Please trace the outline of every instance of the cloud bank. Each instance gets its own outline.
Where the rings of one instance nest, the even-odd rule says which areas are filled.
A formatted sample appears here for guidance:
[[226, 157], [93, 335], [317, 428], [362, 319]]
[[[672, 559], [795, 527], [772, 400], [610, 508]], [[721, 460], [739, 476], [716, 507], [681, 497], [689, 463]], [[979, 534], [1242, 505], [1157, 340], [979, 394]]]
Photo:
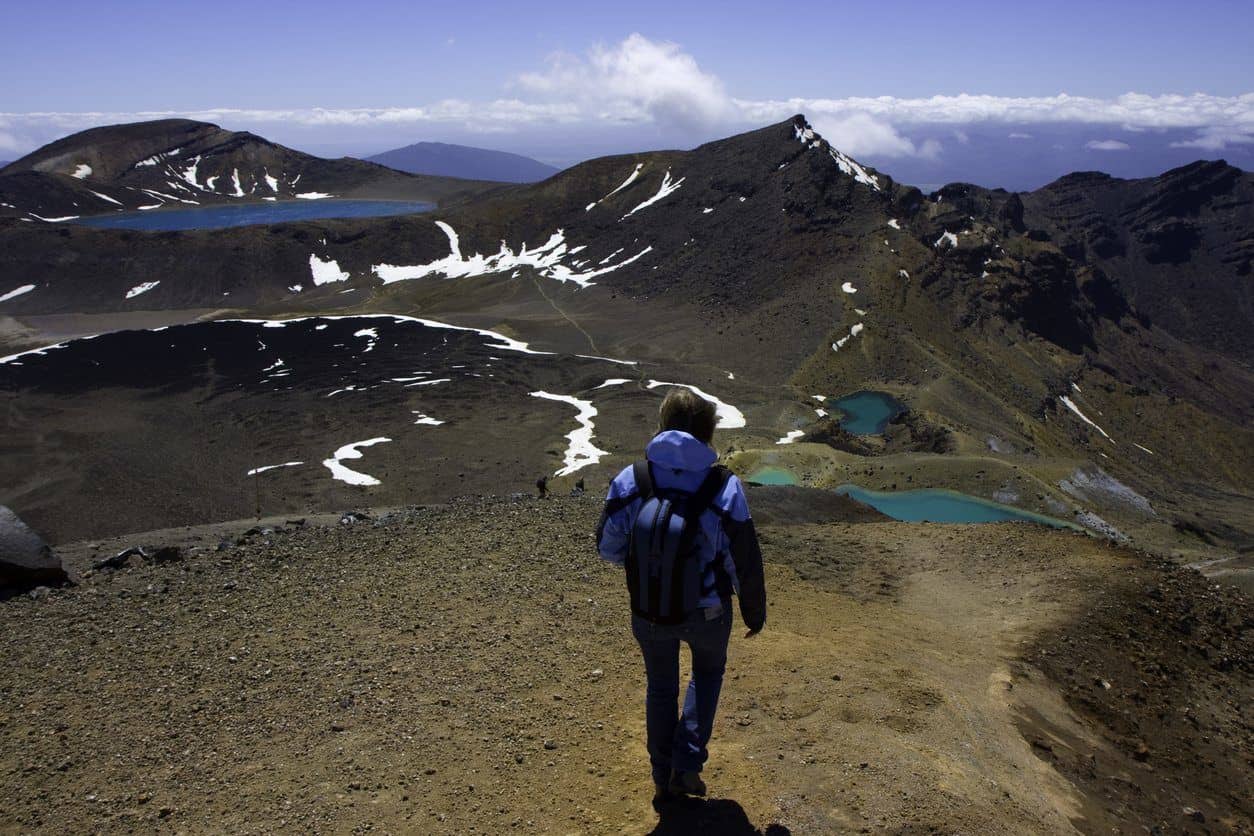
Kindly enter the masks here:
[[[944, 152], [941, 139], [912, 140], [903, 131], [929, 126], [946, 126], [945, 141], [963, 142], [962, 126], [1078, 123], [1127, 131], [1187, 130], [1195, 135], [1170, 144], [1212, 152], [1254, 143], [1254, 93], [1225, 97], [1202, 94], [1152, 96], [1133, 92], [1108, 99], [1078, 96], [1010, 97], [963, 94], [919, 98], [883, 97], [744, 99], [731, 96], [718, 76], [704, 70], [680, 45], [633, 34], [616, 44], [594, 46], [582, 55], [552, 54], [543, 68], [506, 81], [507, 97], [482, 102], [452, 98], [428, 104], [380, 108], [239, 109], [229, 108], [183, 111], [0, 113], [0, 152], [11, 154], [30, 150], [58, 136], [97, 125], [181, 116], [262, 132], [275, 127], [365, 137], [405, 129], [415, 136], [451, 131], [463, 135], [516, 134], [563, 129], [571, 134], [645, 125], [677, 135], [703, 139], [775, 122], [801, 111], [833, 143], [852, 155], [932, 159]], [[1088, 143], [1093, 150], [1128, 150], [1128, 144], [1109, 138]], [[1009, 136], [1026, 139], [1029, 135], [1020, 130]]]

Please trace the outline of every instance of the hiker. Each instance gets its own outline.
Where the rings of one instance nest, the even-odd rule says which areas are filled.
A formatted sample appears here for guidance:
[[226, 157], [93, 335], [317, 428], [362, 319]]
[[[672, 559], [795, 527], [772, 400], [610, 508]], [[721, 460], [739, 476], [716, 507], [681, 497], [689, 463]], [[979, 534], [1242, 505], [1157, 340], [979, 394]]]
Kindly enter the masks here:
[[[716, 420], [715, 405], [685, 388], [672, 388], [660, 407], [659, 431], [646, 447], [646, 459], [622, 470], [611, 484], [596, 536], [600, 557], [625, 567], [632, 608], [632, 629], [643, 654], [647, 678], [646, 701], [647, 746], [655, 789], [654, 807], [680, 796], [706, 794], [701, 775], [724, 674], [732, 622], [731, 595], [739, 593], [741, 614], [751, 638], [763, 628], [766, 614], [766, 597], [760, 548], [741, 483], [728, 469], [715, 465], [717, 455], [711, 446]], [[679, 643], [687, 643], [692, 655], [692, 678], [687, 688], [681, 717], [676, 715], [679, 689]]]
[[575, 484], [571, 491], [571, 496], [582, 496], [586, 491], [584, 479], [581, 477]]
[[545, 498], [547, 494], [548, 475], [539, 478], [535, 483], [539, 494], [539, 498]]

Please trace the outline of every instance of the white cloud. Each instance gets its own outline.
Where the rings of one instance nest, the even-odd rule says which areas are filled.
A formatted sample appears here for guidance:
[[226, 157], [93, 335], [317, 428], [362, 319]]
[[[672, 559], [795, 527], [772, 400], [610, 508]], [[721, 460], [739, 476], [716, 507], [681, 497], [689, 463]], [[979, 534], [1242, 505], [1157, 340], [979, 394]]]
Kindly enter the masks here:
[[614, 47], [595, 46], [583, 57], [562, 53], [552, 56], [545, 72], [523, 74], [515, 81], [518, 87], [536, 95], [577, 102], [594, 118], [634, 122], [653, 122], [686, 126], [704, 126], [728, 121], [737, 115], [718, 77], [702, 70], [693, 57], [672, 42], [655, 42], [635, 32]]
[[1008, 139], [1021, 140], [1027, 140], [1033, 138], [1032, 134], [1021, 132], [1012, 132], [1008, 134]]
[[1210, 151], [1222, 151], [1233, 145], [1241, 145], [1254, 144], [1254, 131], [1244, 130], [1228, 127], [1215, 126], [1202, 128], [1194, 139], [1172, 142], [1170, 147], [1187, 148], [1195, 148]]
[[1118, 140], [1109, 139], [1105, 140], [1089, 140], [1084, 147], [1090, 150], [1107, 151], [1123, 151], [1130, 150], [1131, 146], [1127, 143]]
[[[836, 117], [825, 115], [809, 118], [813, 127], [835, 147], [855, 157], [860, 155], [894, 157], [911, 156], [936, 157], [941, 149], [940, 143], [931, 138], [918, 145], [902, 135], [889, 123], [864, 113], [852, 113]], [[777, 115], [777, 119], [787, 117]]]
[[[776, 122], [802, 112], [835, 146], [852, 155], [935, 158], [943, 151], [939, 140], [910, 138], [911, 129], [943, 125], [959, 144], [966, 140], [968, 127], [1005, 123], [1012, 139], [1032, 138], [1023, 129], [1034, 124], [1077, 123], [1131, 132], [1192, 129], [1197, 136], [1172, 145], [1213, 151], [1254, 142], [1254, 93], [1226, 97], [1201, 94], [1152, 96], [1133, 92], [1107, 99], [1080, 96], [1008, 97], [964, 94], [911, 98], [884, 97], [738, 99], [728, 95], [719, 77], [705, 70], [679, 45], [632, 34], [616, 44], [595, 46], [582, 55], [556, 54], [541, 71], [523, 74], [509, 82], [509, 96], [484, 102], [453, 98], [431, 103], [379, 108], [291, 108], [261, 109], [215, 108], [193, 111], [0, 113], [0, 152], [24, 152], [71, 132], [99, 125], [177, 117], [197, 119], [272, 136], [311, 138], [335, 135], [339, 142], [369, 143], [374, 138], [511, 133], [550, 137], [559, 130], [576, 146], [580, 137], [616, 131], [622, 126], [656, 126], [668, 137], [690, 137], [694, 142]], [[1106, 140], [1092, 148], [1115, 151], [1117, 140]]]

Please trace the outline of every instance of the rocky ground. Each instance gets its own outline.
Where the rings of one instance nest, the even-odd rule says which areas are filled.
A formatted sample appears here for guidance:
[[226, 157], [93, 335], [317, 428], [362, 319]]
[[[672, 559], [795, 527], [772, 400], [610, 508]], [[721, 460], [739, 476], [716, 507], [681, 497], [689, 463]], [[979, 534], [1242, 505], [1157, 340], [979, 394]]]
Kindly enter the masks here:
[[[807, 512], [803, 494], [753, 489], [750, 504], [761, 509], [771, 608], [766, 631], [748, 641], [735, 632], [707, 778], [712, 799], [653, 812], [643, 742], [643, 671], [629, 633], [621, 579], [591, 551], [599, 497], [468, 499], [341, 524], [338, 517], [214, 526], [68, 546], [61, 550], [81, 584], [0, 603], [0, 833], [56, 832], [791, 833], [856, 832], [1249, 832], [1254, 825], [1254, 730], [1242, 708], [1254, 697], [1250, 601], [1187, 570], [1081, 535], [1022, 525], [944, 526], [886, 523], [825, 501]], [[90, 569], [99, 559], [138, 544], [182, 547], [158, 560], [132, 557], [118, 569]]]

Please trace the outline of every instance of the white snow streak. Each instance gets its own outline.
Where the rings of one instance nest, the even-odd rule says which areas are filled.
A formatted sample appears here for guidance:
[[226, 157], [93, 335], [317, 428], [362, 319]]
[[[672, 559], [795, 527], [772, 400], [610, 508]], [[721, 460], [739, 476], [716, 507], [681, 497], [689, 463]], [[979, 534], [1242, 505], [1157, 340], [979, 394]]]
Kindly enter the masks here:
[[934, 248], [940, 248], [942, 244], [946, 244], [950, 247], [958, 247], [958, 240], [956, 235], [951, 232], [944, 232], [934, 243]]
[[142, 283], [128, 290], [125, 296], [126, 299], [130, 299], [147, 292], [159, 285], [161, 281], [150, 282]]
[[564, 466], [555, 472], [554, 476], [564, 476], [596, 463], [608, 453], [594, 446], [592, 442], [594, 435], [594, 425], [592, 420], [598, 413], [592, 402], [565, 395], [554, 394], [543, 391], [535, 391], [528, 394], [534, 397], [563, 402], [575, 407], [578, 411], [576, 421], [581, 425], [566, 435], [569, 443], [564, 459]]
[[1083, 421], [1096, 429], [1113, 444], [1114, 440], [1108, 435], [1104, 429], [1088, 418], [1068, 396], [1060, 396], [1060, 401]]
[[234, 191], [233, 196], [238, 197], [243, 197], [246, 195], [242, 189], [242, 186], [237, 168], [234, 168], [232, 174], [232, 183], [234, 187]]
[[852, 294], [857, 292], [857, 288], [853, 286], [851, 282], [845, 281], [841, 286], [842, 291], [848, 294]]
[[321, 463], [330, 470], [333, 478], [356, 486], [371, 486], [380, 484], [379, 480], [371, 476], [353, 470], [343, 465], [342, 460], [361, 459], [363, 455], [358, 448], [372, 446], [376, 444], [390, 442], [391, 438], [379, 437], [364, 441], [348, 444], [337, 449], [331, 458], [326, 459]]
[[801, 437], [805, 434], [803, 430], [791, 430], [784, 437], [779, 439], [776, 443], [778, 445], [791, 444]]
[[249, 470], [246, 475], [250, 477], [268, 471], [276, 469], [304, 465], [303, 461], [293, 461], [280, 464], [264, 466]]
[[5, 302], [23, 295], [32, 291], [37, 287], [33, 284], [28, 284], [19, 287], [0, 296], [0, 303]]
[[422, 265], [401, 266], [386, 264], [373, 265], [372, 269], [385, 284], [440, 275], [450, 279], [509, 272], [524, 267], [530, 267], [545, 277], [564, 282], [571, 281], [583, 288], [592, 285], [592, 279], [632, 263], [651, 251], [652, 247], [648, 246], [630, 258], [597, 269], [576, 271], [562, 263], [562, 259], [573, 251], [568, 248], [563, 230], [559, 229], [542, 245], [530, 250], [525, 243], [517, 253], [502, 240], [499, 252], [491, 256], [484, 256], [478, 253], [468, 256], [462, 255], [458, 233], [445, 221], [435, 221], [436, 225], [444, 232], [449, 242], [450, 255]]
[[639, 204], [624, 215], [623, 219], [658, 202], [677, 190], [687, 177], [682, 178], [672, 183], [669, 169], [665, 173], [662, 183], [657, 193], [652, 197]]
[[81, 180], [86, 178], [92, 174], [93, 170], [91, 166], [85, 163], [81, 163], [76, 165], [75, 171], [72, 174], [73, 177]]
[[119, 206], [124, 206], [120, 202], [109, 196], [92, 190], [87, 190], [92, 194], [101, 199]]
[[890, 219], [887, 223], [888, 226], [894, 229], [899, 230], [901, 229], [900, 225], [897, 219], [893, 218], [895, 219]]
[[626, 179], [623, 183], [600, 199], [588, 205], [584, 211], [589, 211], [599, 203], [604, 201], [626, 188], [637, 178], [644, 163], [638, 163], [632, 173]]
[[620, 385], [631, 382], [631, 379], [623, 378], [610, 378], [603, 383], [595, 387], [594, 390]]
[[295, 197], [302, 199], [311, 200], [324, 199], [334, 197], [331, 194], [319, 192], [305, 192], [296, 194]]

